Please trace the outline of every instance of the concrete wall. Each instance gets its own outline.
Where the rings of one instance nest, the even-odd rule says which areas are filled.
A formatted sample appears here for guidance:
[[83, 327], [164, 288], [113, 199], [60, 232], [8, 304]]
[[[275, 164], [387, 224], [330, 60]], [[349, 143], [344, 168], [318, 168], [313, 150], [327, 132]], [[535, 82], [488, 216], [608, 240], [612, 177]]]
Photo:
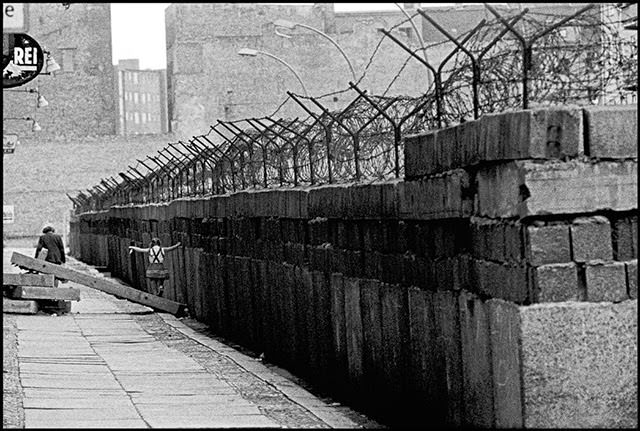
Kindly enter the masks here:
[[180, 241], [184, 244], [166, 260], [173, 274], [164, 295], [187, 304], [192, 314], [222, 336], [246, 346], [393, 425], [439, 424], [493, 427], [637, 427], [637, 154], [630, 144], [637, 141], [636, 113], [630, 107], [588, 108], [564, 107], [499, 114], [456, 127], [405, 138], [406, 179], [402, 181], [240, 192], [200, 199], [180, 199], [164, 205], [113, 207], [108, 211], [81, 214], [72, 223], [72, 253], [88, 263], [106, 266], [115, 275], [144, 290], [145, 256], [127, 253], [128, 244], [147, 245], [152, 236], [159, 236], [165, 246]]

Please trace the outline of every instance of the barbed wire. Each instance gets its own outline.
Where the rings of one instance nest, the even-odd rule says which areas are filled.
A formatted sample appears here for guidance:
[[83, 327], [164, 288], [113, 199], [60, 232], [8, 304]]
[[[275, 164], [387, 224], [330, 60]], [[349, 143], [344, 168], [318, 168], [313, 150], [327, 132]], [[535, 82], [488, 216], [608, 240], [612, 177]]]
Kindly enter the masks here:
[[[346, 89], [339, 89], [316, 97], [290, 93], [270, 116], [219, 123], [191, 143], [190, 154], [171, 152], [164, 164], [146, 173], [127, 172], [136, 181], [128, 180], [109, 193], [94, 188], [72, 200], [78, 210], [105, 208], [115, 204], [158, 202], [185, 196], [226, 193], [247, 188], [292, 186], [402, 177], [404, 168], [402, 136], [471, 120], [485, 114], [537, 105], [566, 104], [593, 104], [597, 99], [616, 100], [624, 95], [627, 87], [637, 80], [637, 40], [622, 40], [619, 29], [621, 19], [603, 17], [598, 8], [582, 9], [570, 16], [524, 10], [498, 16], [487, 7], [487, 18], [481, 25], [458, 36], [454, 42], [447, 37], [425, 46], [448, 54], [433, 70], [435, 79], [424, 93], [417, 97], [388, 95], [410, 62], [423, 48], [404, 48], [408, 55], [383, 92], [379, 95], [369, 94], [360, 87], [377, 58], [386, 35], [377, 42], [359, 79]], [[300, 103], [310, 102], [303, 106], [309, 110], [303, 119], [274, 119], [287, 103]], [[344, 93], [354, 96], [346, 107], [333, 111], [322, 106], [322, 99]], [[406, 23], [406, 19], [391, 27], [388, 33]], [[213, 131], [216, 137], [214, 141], [207, 138]]]

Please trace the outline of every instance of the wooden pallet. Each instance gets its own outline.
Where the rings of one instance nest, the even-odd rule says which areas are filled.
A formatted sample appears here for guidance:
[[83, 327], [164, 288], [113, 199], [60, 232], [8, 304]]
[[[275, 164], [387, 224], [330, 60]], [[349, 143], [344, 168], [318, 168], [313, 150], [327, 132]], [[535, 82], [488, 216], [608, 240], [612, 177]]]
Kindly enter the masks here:
[[179, 303], [144, 292], [136, 289], [111, 282], [102, 277], [96, 277], [65, 267], [40, 260], [15, 252], [14, 252], [11, 258], [11, 263], [21, 268], [35, 271], [46, 274], [52, 274], [57, 278], [64, 279], [90, 287], [101, 291], [145, 305], [155, 309], [168, 312], [175, 315], [181, 315], [187, 307], [183, 304]]

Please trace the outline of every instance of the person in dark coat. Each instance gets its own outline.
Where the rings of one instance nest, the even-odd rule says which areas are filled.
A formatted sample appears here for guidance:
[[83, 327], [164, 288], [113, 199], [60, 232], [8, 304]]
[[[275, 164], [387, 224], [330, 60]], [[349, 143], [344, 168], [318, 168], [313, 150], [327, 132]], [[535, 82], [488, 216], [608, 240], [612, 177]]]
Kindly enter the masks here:
[[39, 254], [43, 249], [47, 249], [47, 254], [45, 258], [45, 261], [56, 264], [64, 264], [66, 261], [64, 246], [61, 236], [55, 233], [55, 228], [48, 226], [43, 229], [43, 235], [40, 236], [37, 246], [35, 255], [38, 259]]

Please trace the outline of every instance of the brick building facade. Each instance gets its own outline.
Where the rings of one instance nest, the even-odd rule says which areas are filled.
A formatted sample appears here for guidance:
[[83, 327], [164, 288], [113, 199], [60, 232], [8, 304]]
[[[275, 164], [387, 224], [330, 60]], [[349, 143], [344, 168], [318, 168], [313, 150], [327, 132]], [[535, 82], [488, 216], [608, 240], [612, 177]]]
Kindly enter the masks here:
[[[262, 55], [252, 58], [240, 57], [237, 52], [243, 48], [253, 48], [275, 55], [288, 63], [298, 72], [310, 95], [316, 96], [348, 88], [348, 82], [353, 80], [347, 63], [335, 46], [318, 34], [303, 28], [296, 28], [287, 32], [293, 37], [287, 39], [276, 35], [273, 21], [280, 19], [306, 24], [327, 33], [343, 48], [355, 69], [356, 79], [360, 78], [382, 36], [378, 28], [389, 28], [406, 19], [401, 11], [335, 13], [332, 2], [310, 5], [269, 5], [240, 3], [200, 4], [178, 4], [166, 8], [167, 70], [170, 129], [180, 137], [203, 133], [218, 119], [233, 120], [254, 116], [259, 117], [270, 114], [285, 100], [287, 89], [302, 95], [302, 90], [294, 75], [277, 61]], [[371, 93], [382, 94], [400, 70], [407, 57], [406, 53], [391, 40], [386, 39], [381, 42], [360, 86]], [[410, 60], [388, 94], [418, 95], [426, 89], [425, 67]], [[327, 108], [336, 109], [349, 103], [353, 98], [353, 91], [321, 99]], [[418, 38], [411, 35], [411, 24], [405, 23], [397, 32], [399, 37], [415, 49]], [[279, 111], [278, 116], [303, 116], [302, 110], [290, 101]]]
[[45, 96], [50, 106], [36, 109], [36, 95], [18, 91], [3, 91], [3, 117], [35, 117], [43, 130], [33, 133], [30, 122], [20, 121], [8, 121], [3, 126], [3, 131], [43, 139], [54, 136], [110, 135], [116, 132], [116, 112], [112, 60], [110, 3], [73, 3], [67, 8], [61, 3], [28, 3], [28, 34], [34, 38], [44, 50], [48, 50], [62, 68], [50, 75], [41, 75], [16, 90], [38, 88], [41, 95]]

